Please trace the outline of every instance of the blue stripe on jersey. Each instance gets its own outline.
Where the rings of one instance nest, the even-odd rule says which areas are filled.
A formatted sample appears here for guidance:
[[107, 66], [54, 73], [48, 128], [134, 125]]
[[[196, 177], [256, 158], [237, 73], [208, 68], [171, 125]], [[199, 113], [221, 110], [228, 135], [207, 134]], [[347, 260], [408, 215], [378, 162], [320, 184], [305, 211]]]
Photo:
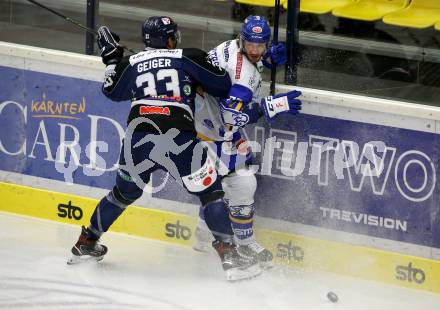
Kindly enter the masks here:
[[240, 99], [246, 104], [247, 104], [252, 101], [253, 94], [251, 90], [248, 88], [242, 85], [238, 84], [233, 84], [229, 92], [229, 96], [231, 97], [235, 97]]

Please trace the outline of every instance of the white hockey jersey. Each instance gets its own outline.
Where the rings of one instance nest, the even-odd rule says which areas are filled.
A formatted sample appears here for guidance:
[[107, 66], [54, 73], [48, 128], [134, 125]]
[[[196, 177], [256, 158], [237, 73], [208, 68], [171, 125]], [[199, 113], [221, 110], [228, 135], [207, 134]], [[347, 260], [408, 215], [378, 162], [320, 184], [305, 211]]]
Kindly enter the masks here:
[[[212, 63], [225, 69], [228, 73], [231, 79], [232, 84], [238, 84], [247, 88], [252, 92], [252, 101], [260, 101], [261, 78], [260, 71], [262, 67], [261, 63], [254, 65], [239, 51], [238, 40], [231, 40], [223, 43], [211, 50], [208, 54]], [[199, 137], [204, 140], [219, 141], [226, 140], [220, 133], [228, 131], [224, 127], [221, 117], [219, 105], [219, 99], [205, 93], [203, 96], [197, 95], [195, 102], [195, 126]]]

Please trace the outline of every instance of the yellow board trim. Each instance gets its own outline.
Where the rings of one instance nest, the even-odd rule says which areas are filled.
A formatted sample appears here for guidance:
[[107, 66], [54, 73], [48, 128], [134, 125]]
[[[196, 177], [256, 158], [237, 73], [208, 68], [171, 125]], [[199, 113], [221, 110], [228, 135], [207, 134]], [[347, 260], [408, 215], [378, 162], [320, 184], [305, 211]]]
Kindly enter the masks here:
[[[0, 205], [0, 211], [4, 211], [76, 225], [89, 225], [91, 216], [98, 202], [96, 199], [32, 188], [19, 185], [0, 182], [0, 197], [2, 197], [2, 202]], [[192, 232], [197, 219], [186, 215], [152, 209], [130, 206], [123, 213], [112, 226], [110, 231], [121, 232], [132, 235], [180, 244], [189, 244], [193, 240], [192, 236], [186, 240], [188, 236], [187, 227]], [[81, 219], [76, 220], [73, 216], [60, 217], [58, 208], [60, 204], [68, 205], [69, 201], [72, 206], [80, 207], [82, 214]], [[80, 212], [76, 212], [77, 217]], [[174, 229], [174, 238], [172, 235]]]
[[[428, 259], [391, 252], [326, 240], [317, 239], [262, 229], [256, 229], [256, 235], [259, 242], [273, 252], [277, 263], [296, 268], [324, 271], [397, 285], [405, 287], [440, 293], [440, 261]], [[98, 201], [94, 199], [44, 190], [13, 184], [0, 182], [0, 195], [2, 199], [0, 206], [0, 211], [4, 211], [78, 225], [88, 225], [91, 216]], [[130, 206], [112, 226], [110, 231], [114, 231], [189, 246], [195, 241], [193, 234], [197, 219], [186, 215], [134, 206]], [[71, 212], [70, 219], [67, 210], [74, 207], [79, 207], [82, 211]], [[61, 218], [59, 214], [67, 216]]]
[[[329, 272], [392, 284], [405, 287], [440, 293], [440, 261], [428, 259], [386, 251], [326, 240], [322, 240], [266, 230], [256, 230], [257, 241], [273, 252], [277, 263], [293, 267], [299, 267], [308, 270]], [[405, 280], [396, 278], [408, 275], [407, 271], [409, 264], [411, 269], [420, 269], [424, 276], [418, 270], [414, 280], [414, 270], [411, 271], [411, 278]], [[419, 281], [424, 277], [423, 283], [416, 283]]]

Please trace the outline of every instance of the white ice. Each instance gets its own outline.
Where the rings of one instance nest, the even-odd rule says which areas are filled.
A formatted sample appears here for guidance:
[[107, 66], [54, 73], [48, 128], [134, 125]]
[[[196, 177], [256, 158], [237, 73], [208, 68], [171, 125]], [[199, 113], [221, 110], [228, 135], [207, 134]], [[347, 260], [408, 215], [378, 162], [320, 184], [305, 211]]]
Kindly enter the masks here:
[[[195, 252], [190, 248], [108, 232], [101, 240], [109, 247], [109, 252], [102, 263], [91, 262], [70, 267], [66, 263], [71, 247], [79, 235], [79, 227], [3, 213], [0, 214], [0, 309], [103, 309], [214, 310], [238, 309], [243, 310], [273, 309], [300, 310], [328, 309], [349, 310], [375, 309], [384, 310], [440, 310], [440, 295], [329, 274], [320, 274], [278, 266], [251, 280], [234, 283], [227, 282], [215, 253], [205, 254]], [[332, 304], [325, 296], [330, 289], [338, 294], [339, 302]]]

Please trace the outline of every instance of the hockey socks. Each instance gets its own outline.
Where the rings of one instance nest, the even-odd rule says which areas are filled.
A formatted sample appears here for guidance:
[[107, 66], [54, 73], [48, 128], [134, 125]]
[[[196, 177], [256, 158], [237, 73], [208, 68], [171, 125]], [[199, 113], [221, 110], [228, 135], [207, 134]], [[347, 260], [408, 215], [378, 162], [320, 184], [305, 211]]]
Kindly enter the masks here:
[[224, 242], [233, 243], [233, 232], [231, 227], [231, 223], [229, 217], [228, 207], [223, 199], [219, 199], [212, 202], [207, 203], [203, 208], [203, 212], [206, 224], [209, 228], [216, 239]]
[[253, 227], [254, 207], [253, 203], [251, 205], [229, 206], [229, 216], [231, 221], [231, 225], [236, 238], [238, 244], [245, 244], [251, 242], [247, 240], [253, 240]]
[[89, 228], [97, 237], [101, 237], [102, 233], [106, 232], [109, 228], [116, 220], [122, 213], [126, 208], [128, 204], [123, 203], [120, 198], [115, 195], [115, 188], [109, 194], [102, 199], [96, 207], [91, 219], [91, 225]]

